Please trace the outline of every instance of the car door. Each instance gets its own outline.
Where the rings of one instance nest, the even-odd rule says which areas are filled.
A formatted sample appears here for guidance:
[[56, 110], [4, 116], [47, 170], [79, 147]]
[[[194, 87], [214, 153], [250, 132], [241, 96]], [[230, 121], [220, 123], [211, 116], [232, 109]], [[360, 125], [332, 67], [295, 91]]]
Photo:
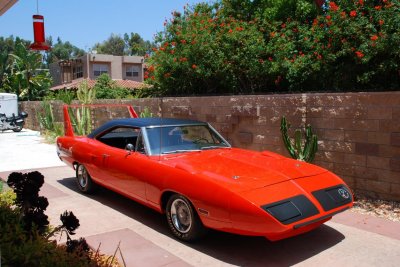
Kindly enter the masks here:
[[[113, 189], [131, 197], [143, 200], [145, 200], [145, 182], [140, 174], [143, 163], [148, 160], [146, 155], [140, 152], [136, 151], [138, 146], [138, 137], [141, 136], [140, 128], [128, 127], [118, 127], [107, 133], [96, 138], [98, 142], [103, 143], [98, 146], [97, 159], [98, 157], [97, 164], [103, 173], [101, 176], [103, 177], [102, 182]], [[125, 149], [130, 146], [134, 148], [131, 150]]]

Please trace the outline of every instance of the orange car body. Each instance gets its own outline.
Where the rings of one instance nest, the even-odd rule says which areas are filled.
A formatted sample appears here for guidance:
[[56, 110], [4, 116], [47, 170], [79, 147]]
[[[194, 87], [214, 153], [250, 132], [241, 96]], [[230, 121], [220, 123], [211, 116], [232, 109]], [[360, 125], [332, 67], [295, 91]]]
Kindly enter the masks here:
[[[328, 220], [334, 215], [353, 206], [353, 200], [350, 190], [340, 178], [327, 170], [314, 165], [287, 158], [269, 151], [259, 152], [229, 147], [164, 154], [141, 153], [111, 146], [102, 142], [96, 136], [122, 125], [124, 127], [139, 127], [141, 131], [162, 125], [150, 125], [154, 123], [159, 124], [159, 120], [133, 118], [110, 123], [90, 136], [75, 136], [71, 134], [57, 139], [58, 154], [61, 160], [74, 168], [78, 163], [84, 165], [95, 183], [110, 189], [163, 213], [169, 196], [177, 193], [189, 199], [205, 227], [237, 234], [255, 236], [263, 236], [273, 241], [289, 237], [312, 230]], [[166, 125], [180, 124], [176, 120], [160, 120]], [[179, 122], [185, 124], [186, 120]]]

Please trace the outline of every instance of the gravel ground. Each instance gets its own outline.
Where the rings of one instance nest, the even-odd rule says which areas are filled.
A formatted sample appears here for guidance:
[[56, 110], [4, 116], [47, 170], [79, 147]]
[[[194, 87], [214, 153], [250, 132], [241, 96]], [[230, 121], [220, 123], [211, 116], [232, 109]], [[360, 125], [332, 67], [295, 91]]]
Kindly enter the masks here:
[[350, 210], [353, 212], [370, 215], [386, 219], [397, 222], [400, 222], [400, 202], [392, 201], [387, 201], [369, 198], [364, 196], [356, 195], [353, 208]]

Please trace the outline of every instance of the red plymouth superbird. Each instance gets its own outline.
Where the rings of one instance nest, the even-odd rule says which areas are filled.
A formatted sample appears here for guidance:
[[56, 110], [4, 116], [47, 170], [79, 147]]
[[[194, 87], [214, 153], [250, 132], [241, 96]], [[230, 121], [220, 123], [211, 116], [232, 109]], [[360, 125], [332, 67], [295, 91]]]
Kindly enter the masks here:
[[[95, 130], [87, 136], [74, 136], [67, 108], [64, 108], [66, 136], [57, 138], [57, 152], [61, 160], [75, 169], [78, 188], [84, 193], [92, 193], [97, 186], [103, 186], [165, 214], [170, 229], [174, 236], [185, 241], [195, 240], [202, 236], [208, 228], [244, 235], [263, 236], [272, 241], [283, 239], [312, 230], [330, 219], [334, 215], [353, 206], [353, 198], [349, 188], [338, 176], [318, 166], [287, 158], [269, 151], [259, 152], [234, 148], [209, 124], [201, 121], [163, 118], [134, 118], [111, 120]], [[132, 108], [131, 116], [137, 117]]]

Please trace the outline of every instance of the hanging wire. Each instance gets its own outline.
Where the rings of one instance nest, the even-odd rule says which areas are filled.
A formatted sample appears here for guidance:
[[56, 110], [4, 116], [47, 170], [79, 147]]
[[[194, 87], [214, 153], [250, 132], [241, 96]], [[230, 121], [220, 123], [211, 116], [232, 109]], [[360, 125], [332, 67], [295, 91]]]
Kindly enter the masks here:
[[36, 0], [37, 6], [37, 14], [39, 14], [39, 7], [38, 0]]

